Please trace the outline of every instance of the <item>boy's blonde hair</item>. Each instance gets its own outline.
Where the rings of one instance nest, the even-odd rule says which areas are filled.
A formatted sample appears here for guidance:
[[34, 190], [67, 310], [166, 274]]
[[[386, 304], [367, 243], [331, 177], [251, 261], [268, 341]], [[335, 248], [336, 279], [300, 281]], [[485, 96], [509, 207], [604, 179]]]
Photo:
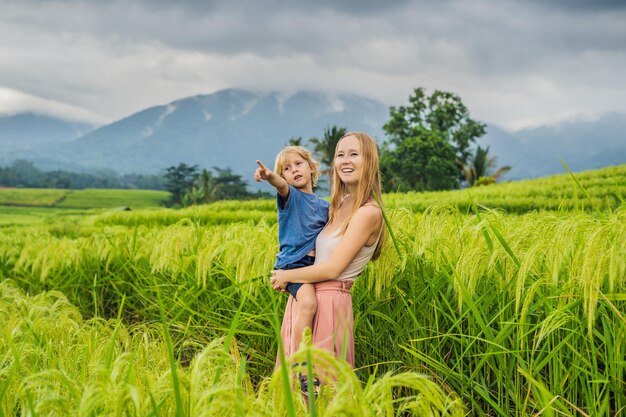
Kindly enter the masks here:
[[313, 157], [310, 151], [303, 147], [299, 146], [287, 146], [280, 151], [276, 158], [274, 172], [282, 177], [288, 153], [289, 154], [296, 154], [303, 158], [309, 165], [311, 169], [311, 178], [312, 186], [316, 186], [318, 180], [320, 176], [320, 165]]

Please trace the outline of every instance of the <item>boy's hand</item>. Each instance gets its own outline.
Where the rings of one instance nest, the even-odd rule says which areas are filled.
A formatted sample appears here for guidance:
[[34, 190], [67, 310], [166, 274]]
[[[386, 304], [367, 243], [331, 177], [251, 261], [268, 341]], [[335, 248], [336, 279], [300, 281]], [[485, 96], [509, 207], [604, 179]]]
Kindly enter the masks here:
[[257, 160], [258, 167], [254, 174], [254, 178], [258, 183], [265, 179], [272, 186], [276, 189], [281, 198], [287, 199], [289, 194], [289, 186], [286, 180], [282, 177], [278, 175], [264, 165], [261, 161]]
[[254, 178], [257, 182], [261, 182], [263, 180], [268, 180], [273, 174], [273, 172], [262, 163], [262, 162], [258, 160], [256, 161], [259, 166], [256, 170], [254, 174]]

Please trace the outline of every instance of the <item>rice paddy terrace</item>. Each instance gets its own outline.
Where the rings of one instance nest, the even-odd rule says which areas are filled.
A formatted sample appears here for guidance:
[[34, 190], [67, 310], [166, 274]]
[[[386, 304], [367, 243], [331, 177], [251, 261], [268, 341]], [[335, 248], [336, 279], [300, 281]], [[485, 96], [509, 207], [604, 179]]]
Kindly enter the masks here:
[[161, 195], [129, 212], [102, 208], [132, 205], [118, 199], [105, 207], [98, 199], [114, 200], [103, 193], [72, 204], [56, 190], [24, 191], [0, 189], [0, 322], [4, 323], [0, 344], [0, 415], [185, 415], [360, 415], [617, 415], [626, 412], [626, 166], [451, 192], [384, 195], [392, 234], [381, 258], [368, 266], [353, 288], [357, 369], [306, 346], [291, 361], [324, 360], [335, 374], [336, 383], [313, 404], [291, 389], [287, 364], [274, 373], [279, 323], [286, 299], [266, 284], [277, 249], [276, 207], [273, 200], [231, 201], [176, 210], [157, 208]]

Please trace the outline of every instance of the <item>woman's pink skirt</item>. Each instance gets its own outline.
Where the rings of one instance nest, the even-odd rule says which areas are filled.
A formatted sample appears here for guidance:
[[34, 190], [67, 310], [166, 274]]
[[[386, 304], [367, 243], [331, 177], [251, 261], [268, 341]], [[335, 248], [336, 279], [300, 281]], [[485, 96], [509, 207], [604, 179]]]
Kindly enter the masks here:
[[[349, 281], [327, 281], [314, 284], [317, 298], [317, 312], [313, 320], [312, 335], [312, 341], [313, 345], [333, 353], [337, 356], [345, 359], [354, 368], [354, 335], [353, 331], [354, 323], [352, 301], [350, 290], [353, 283]], [[287, 304], [281, 329], [281, 336], [286, 358], [297, 350], [299, 346], [294, 346], [294, 339], [292, 333], [293, 323], [298, 313], [298, 304], [290, 294]], [[276, 362], [279, 364], [279, 357]]]

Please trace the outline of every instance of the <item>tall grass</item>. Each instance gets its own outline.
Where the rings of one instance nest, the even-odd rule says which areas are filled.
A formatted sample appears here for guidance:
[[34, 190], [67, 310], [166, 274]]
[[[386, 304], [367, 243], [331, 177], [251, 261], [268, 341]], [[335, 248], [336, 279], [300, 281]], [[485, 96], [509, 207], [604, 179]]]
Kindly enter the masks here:
[[249, 221], [258, 222], [264, 220], [272, 223], [276, 223], [276, 211], [275, 202], [271, 200], [255, 200], [243, 202], [227, 201], [198, 206], [193, 206], [178, 210], [142, 210], [131, 212], [111, 212], [103, 214], [94, 219], [94, 224], [104, 226], [122, 225], [127, 226], [138, 226], [138, 225], [155, 227], [172, 225], [182, 221], [188, 221], [205, 226], [235, 223]]
[[[428, 211], [423, 216], [412, 217], [404, 213], [396, 213], [396, 229], [407, 233], [401, 239], [406, 255], [406, 267], [399, 263], [398, 270], [378, 294], [372, 288], [381, 275], [372, 270], [357, 284], [355, 305], [367, 306], [357, 318], [357, 350], [371, 356], [370, 362], [392, 361], [396, 369], [428, 370], [441, 383], [461, 394], [476, 412], [487, 409], [498, 415], [527, 415], [546, 411], [573, 414], [582, 411], [590, 415], [612, 415], [626, 406], [623, 387], [626, 371], [622, 338], [626, 330], [622, 312], [626, 307], [624, 294], [626, 271], [626, 213], [621, 209], [601, 220], [588, 215], [562, 215], [532, 214], [513, 218], [494, 211], [483, 213], [481, 217], [463, 215], [442, 206]], [[394, 257], [394, 251], [386, 251], [385, 256]], [[387, 332], [379, 332], [384, 327], [392, 328]]]
[[[596, 202], [602, 184], [612, 187], [615, 172], [607, 168], [605, 182], [588, 188], [598, 175], [570, 180], [571, 200], [562, 199], [554, 212], [536, 211], [520, 215], [485, 209], [478, 190], [463, 193], [469, 205], [437, 204], [415, 214], [413, 205], [389, 210], [387, 218], [394, 231], [396, 249], [389, 240], [380, 260], [370, 264], [353, 288], [357, 366], [356, 376], [347, 373], [342, 381], [353, 391], [341, 391], [351, 402], [307, 408], [304, 402], [289, 403], [285, 376], [272, 375], [277, 345], [276, 332], [285, 298], [270, 289], [266, 279], [278, 247], [273, 201], [229, 202], [177, 211], [164, 210], [100, 215], [67, 224], [46, 224], [0, 229], [0, 281], [9, 278], [32, 294], [50, 290], [45, 297], [60, 297], [59, 290], [92, 322], [108, 323], [108, 340], [118, 340], [118, 334], [151, 334], [159, 343], [163, 378], [123, 395], [153, 415], [201, 413], [223, 394], [236, 416], [275, 407], [293, 412], [332, 415], [354, 409], [357, 415], [400, 414], [424, 409], [416, 404], [426, 396], [432, 415], [453, 403], [455, 397], [428, 394], [416, 385], [426, 374], [448, 393], [456, 393], [473, 415], [615, 415], [626, 411], [626, 337], [626, 208], [616, 179], [615, 200]], [[1, 347], [11, 366], [1, 368], [8, 381], [19, 381], [32, 364], [11, 332]], [[208, 346], [216, 347], [207, 354], [216, 369], [199, 393], [187, 398], [188, 374]], [[40, 414], [39, 387], [21, 390], [19, 403], [23, 413]], [[0, 398], [8, 398], [9, 383], [0, 382]], [[106, 364], [114, 365], [114, 343], [110, 343]], [[358, 405], [378, 397], [382, 408]], [[180, 379], [180, 401], [170, 384]], [[262, 401], [248, 403], [250, 387]], [[207, 400], [197, 409], [192, 407], [197, 395]], [[218, 384], [227, 375], [237, 382], [233, 385]], [[304, 350], [292, 362], [304, 360], [311, 351]], [[590, 195], [579, 199], [581, 186]], [[157, 387], [169, 386], [166, 397]], [[542, 187], [530, 187], [540, 197]], [[40, 328], [54, 327], [49, 319]], [[518, 195], [511, 200], [537, 197]], [[129, 355], [141, 348], [131, 345]], [[505, 198], [501, 191], [492, 197]]]
[[[614, 413], [626, 406], [623, 388], [626, 367], [624, 361], [626, 249], [626, 210], [619, 209], [601, 216], [582, 213], [531, 213], [517, 217], [496, 211], [480, 211], [479, 216], [462, 214], [454, 207], [441, 205], [416, 215], [405, 209], [390, 210], [389, 217], [399, 244], [400, 254], [389, 245], [380, 260], [370, 265], [354, 287], [358, 376], [366, 382], [372, 374], [382, 375], [388, 371], [426, 373], [451, 392], [456, 392], [476, 414], [521, 415], [543, 412], [575, 413], [578, 408], [591, 416]], [[60, 290], [86, 314], [115, 318], [125, 298], [122, 320], [127, 323], [153, 322], [160, 318], [157, 291], [161, 294], [172, 337], [175, 356], [185, 364], [190, 363], [207, 343], [228, 333], [237, 313], [239, 325], [233, 335], [246, 356], [246, 368], [254, 385], [271, 372], [277, 347], [273, 326], [278, 314], [271, 306], [284, 301], [268, 287], [266, 280], [277, 250], [276, 225], [264, 221], [205, 227], [187, 220], [165, 227], [84, 225], [67, 236], [38, 227], [1, 231], [0, 272], [34, 293], [50, 289]]]
[[[181, 366], [172, 354], [166, 322], [136, 324], [129, 327], [116, 320], [93, 319], [84, 321], [76, 308], [58, 291], [43, 292], [35, 296], [26, 296], [9, 281], [0, 282], [0, 316], [4, 325], [0, 341], [1, 374], [0, 385], [0, 415], [73, 416], [107, 415], [130, 416], [287, 416], [286, 395], [292, 395], [289, 384], [285, 387], [280, 373], [269, 375], [255, 388], [245, 368], [245, 360], [236, 343], [228, 344], [229, 349], [224, 350], [224, 340], [218, 338], [203, 345], [188, 366]], [[320, 357], [330, 364], [337, 382], [310, 410], [301, 396], [294, 395], [293, 414], [327, 416], [350, 415], [357, 416], [400, 415], [407, 410], [415, 411], [415, 415], [462, 415], [462, 409], [458, 401], [448, 396], [431, 381], [419, 374], [385, 375], [363, 386], [345, 362], [308, 348], [298, 354]], [[414, 395], [398, 396], [394, 389], [399, 386], [409, 388]]]

